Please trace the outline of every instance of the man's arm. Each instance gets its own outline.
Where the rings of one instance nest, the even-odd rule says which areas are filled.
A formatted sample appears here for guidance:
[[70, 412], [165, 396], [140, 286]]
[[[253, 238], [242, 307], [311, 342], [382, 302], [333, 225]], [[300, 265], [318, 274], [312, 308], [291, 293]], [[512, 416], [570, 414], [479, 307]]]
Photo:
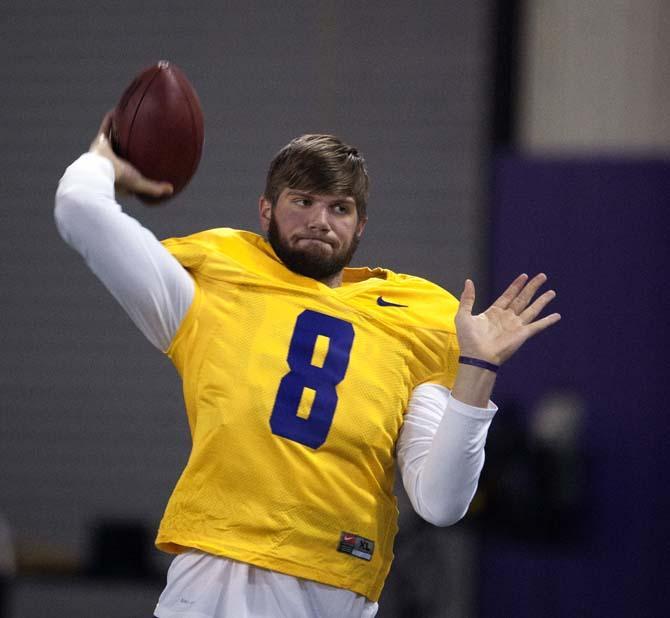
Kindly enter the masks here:
[[416, 512], [428, 521], [437, 525], [450, 525], [459, 520], [465, 513], [475, 492], [484, 461], [484, 449], [488, 429], [497, 409], [490, 399], [496, 376], [496, 369], [521, 347], [526, 340], [561, 320], [557, 312], [537, 320], [538, 315], [555, 296], [553, 290], [547, 291], [531, 302], [538, 289], [546, 280], [546, 275], [540, 274], [529, 281], [526, 275], [519, 276], [485, 313], [472, 316], [475, 297], [474, 283], [467, 279], [456, 318], [456, 327], [462, 359], [452, 392], [436, 384], [419, 385], [413, 392], [397, 444], [398, 460], [405, 488]]
[[193, 298], [194, 284], [190, 276], [156, 238], [152, 233], [122, 211], [114, 196], [114, 183], [125, 191], [160, 195], [170, 190], [169, 184], [153, 182], [143, 178], [134, 168], [114, 155], [108, 142], [109, 117], [106, 117], [89, 153], [83, 155], [67, 169], [59, 184], [55, 201], [55, 217], [58, 229], [65, 241], [82, 255], [87, 264], [119, 302], [134, 322], [151, 342], [163, 352], [167, 349]]
[[484, 408], [470, 406], [455, 399], [449, 389], [437, 384], [422, 384], [413, 391], [397, 443], [398, 464], [405, 489], [415, 511], [425, 520], [435, 525], [444, 526], [454, 524], [464, 516], [476, 491], [485, 456], [484, 449], [489, 427], [498, 408], [491, 402]]

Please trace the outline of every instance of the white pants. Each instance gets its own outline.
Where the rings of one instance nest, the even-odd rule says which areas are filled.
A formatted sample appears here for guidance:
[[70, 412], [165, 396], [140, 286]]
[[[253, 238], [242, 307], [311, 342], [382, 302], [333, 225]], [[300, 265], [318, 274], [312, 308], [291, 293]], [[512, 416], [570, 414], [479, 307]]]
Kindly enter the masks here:
[[160, 597], [154, 613], [159, 618], [372, 618], [377, 614], [378, 604], [350, 591], [268, 570], [229, 559], [192, 550], [176, 557], [169, 568], [166, 587]]

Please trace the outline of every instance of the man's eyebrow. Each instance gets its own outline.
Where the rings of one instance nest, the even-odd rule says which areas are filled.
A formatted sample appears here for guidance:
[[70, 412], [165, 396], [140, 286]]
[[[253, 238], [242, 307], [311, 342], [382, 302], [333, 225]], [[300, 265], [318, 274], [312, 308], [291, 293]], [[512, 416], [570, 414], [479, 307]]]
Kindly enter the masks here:
[[[289, 189], [287, 195], [293, 195], [303, 197], [313, 198], [323, 197], [322, 195], [305, 191], [297, 190], [293, 189]], [[333, 196], [332, 203], [350, 203], [355, 205], [355, 199], [351, 196], [341, 195], [343, 196]]]

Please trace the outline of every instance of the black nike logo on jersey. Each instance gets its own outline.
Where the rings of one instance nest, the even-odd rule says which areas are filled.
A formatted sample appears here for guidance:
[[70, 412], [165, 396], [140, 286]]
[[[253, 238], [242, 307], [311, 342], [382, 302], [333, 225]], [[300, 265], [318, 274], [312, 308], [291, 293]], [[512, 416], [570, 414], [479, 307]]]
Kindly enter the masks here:
[[382, 296], [377, 297], [377, 303], [378, 305], [383, 307], [387, 306], [400, 307], [408, 307], [407, 305], [399, 304], [391, 302], [384, 300]]

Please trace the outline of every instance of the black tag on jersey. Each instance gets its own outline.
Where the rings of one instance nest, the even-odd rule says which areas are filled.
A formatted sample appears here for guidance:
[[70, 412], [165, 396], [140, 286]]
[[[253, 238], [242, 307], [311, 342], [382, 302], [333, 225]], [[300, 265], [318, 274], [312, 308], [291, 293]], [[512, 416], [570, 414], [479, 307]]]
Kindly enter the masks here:
[[349, 554], [368, 561], [371, 560], [374, 550], [374, 541], [365, 538], [348, 532], [342, 532], [338, 548], [338, 551]]

